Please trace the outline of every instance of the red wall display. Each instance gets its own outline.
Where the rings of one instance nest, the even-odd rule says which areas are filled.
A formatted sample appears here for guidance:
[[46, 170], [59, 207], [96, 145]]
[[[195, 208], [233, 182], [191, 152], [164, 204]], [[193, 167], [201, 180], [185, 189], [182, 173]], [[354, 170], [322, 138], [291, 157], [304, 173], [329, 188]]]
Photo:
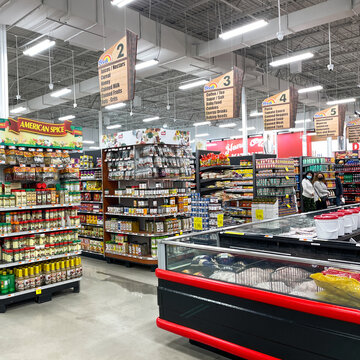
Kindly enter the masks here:
[[[278, 147], [278, 158], [285, 158], [302, 156], [302, 132], [296, 132], [294, 133], [285, 133], [277, 135]], [[237, 139], [220, 141], [215, 141], [207, 144], [207, 150], [212, 151], [219, 151], [230, 156], [239, 156], [243, 154], [243, 143], [242, 138]], [[254, 137], [249, 137], [248, 142], [248, 150], [249, 154], [256, 153], [263, 153], [263, 137], [259, 136]], [[311, 155], [312, 151], [311, 142], [311, 137], [307, 136], [307, 154]]]

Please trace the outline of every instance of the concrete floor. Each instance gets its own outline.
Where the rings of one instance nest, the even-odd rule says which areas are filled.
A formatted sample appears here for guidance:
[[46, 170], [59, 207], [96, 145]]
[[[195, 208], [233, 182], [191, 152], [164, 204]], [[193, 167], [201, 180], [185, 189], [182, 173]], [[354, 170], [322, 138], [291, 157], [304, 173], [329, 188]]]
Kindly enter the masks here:
[[157, 328], [155, 323], [158, 313], [156, 290], [157, 281], [155, 275], [146, 268], [135, 267], [130, 268], [93, 259], [83, 258], [84, 275], [81, 284], [81, 290], [79, 294], [67, 292], [54, 296], [51, 302], [39, 304], [32, 301], [9, 307], [5, 314], [0, 314], [1, 331], [0, 338], [0, 359], [13, 360], [26, 359], [33, 360], [115, 360], [119, 359], [142, 360], [158, 360], [225, 359], [212, 353], [189, 344], [188, 340]]

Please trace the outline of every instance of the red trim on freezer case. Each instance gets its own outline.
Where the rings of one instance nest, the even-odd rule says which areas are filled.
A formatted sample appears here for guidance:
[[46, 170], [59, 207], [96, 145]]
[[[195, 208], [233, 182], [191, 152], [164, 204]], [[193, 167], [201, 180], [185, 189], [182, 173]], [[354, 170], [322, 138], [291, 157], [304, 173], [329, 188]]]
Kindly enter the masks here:
[[161, 279], [199, 288], [251, 300], [269, 304], [293, 310], [352, 323], [360, 324], [360, 311], [355, 309], [347, 308], [339, 306], [290, 296], [276, 293], [269, 292], [253, 288], [223, 282], [215, 280], [211, 280], [190, 275], [176, 273], [171, 271], [160, 269], [156, 269], [156, 276]]

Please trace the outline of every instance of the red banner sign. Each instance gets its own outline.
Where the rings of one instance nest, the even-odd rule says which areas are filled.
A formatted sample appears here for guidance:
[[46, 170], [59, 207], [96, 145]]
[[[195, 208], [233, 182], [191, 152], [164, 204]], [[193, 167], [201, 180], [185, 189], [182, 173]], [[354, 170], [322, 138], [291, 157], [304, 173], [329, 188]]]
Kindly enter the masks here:
[[[215, 141], [207, 144], [207, 150], [212, 151], [219, 151], [227, 155], [232, 156], [239, 156], [243, 154], [243, 138], [238, 139], [219, 141]], [[250, 137], [248, 140], [248, 150], [249, 154], [256, 153], [263, 153], [264, 150], [263, 147], [264, 142], [263, 137], [257, 136], [259, 137]]]
[[16, 120], [9, 117], [9, 131], [18, 134], [23, 131], [36, 134], [49, 136], [62, 137], [68, 133], [73, 134], [73, 131], [71, 127], [72, 121], [66, 121], [62, 124], [52, 124], [34, 120], [25, 118], [20, 118], [20, 117]]

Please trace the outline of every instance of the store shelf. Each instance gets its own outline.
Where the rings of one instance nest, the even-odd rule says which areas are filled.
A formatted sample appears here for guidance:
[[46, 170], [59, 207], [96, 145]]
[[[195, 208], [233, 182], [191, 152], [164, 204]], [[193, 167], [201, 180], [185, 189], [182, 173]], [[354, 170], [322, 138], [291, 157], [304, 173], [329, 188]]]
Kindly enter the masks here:
[[254, 178], [250, 177], [252, 178], [218, 178], [200, 179], [200, 183], [204, 183], [218, 181], [244, 181], [251, 180]]
[[287, 173], [283, 175], [275, 175], [269, 174], [269, 176], [264, 176], [260, 174], [260, 176], [256, 176], [256, 179], [261, 179], [278, 178], [285, 178], [286, 176], [291, 177], [295, 177], [295, 174], [289, 174]]
[[292, 184], [288, 185], [255, 185], [259, 188], [281, 188], [294, 187], [298, 184]]
[[51, 260], [61, 258], [72, 256], [76, 256], [81, 254], [81, 251], [74, 251], [76, 252], [63, 253], [65, 254], [51, 256], [39, 257], [35, 259], [31, 260], [27, 260], [16, 262], [7, 263], [3, 262], [0, 262], [0, 268], [4, 268], [13, 267], [21, 265], [26, 265], [28, 264]]
[[154, 199], [163, 198], [180, 197], [184, 197], [192, 195], [189, 193], [185, 193], [187, 194], [166, 195], [158, 196], [157, 195], [141, 196], [132, 196], [114, 195], [105, 195], [106, 198], [115, 198], [134, 199]]
[[96, 167], [94, 168], [81, 168], [78, 170], [83, 171], [89, 171], [100, 170], [101, 172], [102, 168], [100, 167]]
[[78, 211], [79, 214], [92, 214], [99, 215], [103, 215], [103, 212], [99, 212], [85, 211]]
[[44, 290], [57, 287], [63, 285], [69, 284], [81, 281], [82, 277], [78, 278], [76, 278], [69, 280], [58, 282], [53, 284], [45, 285], [36, 288], [30, 289], [24, 291], [11, 293], [12, 294], [1, 295], [0, 297], [0, 301], [28, 294], [35, 293], [40, 290]]
[[331, 163], [323, 163], [307, 164], [303, 164], [303, 167], [315, 166], [320, 165], [333, 166], [336, 164], [329, 162]]
[[128, 261], [142, 264], [151, 265], [157, 265], [158, 262], [157, 259], [149, 256], [138, 256], [126, 254], [119, 254], [110, 252], [106, 252], [105, 255], [107, 257], [125, 261]]
[[79, 227], [75, 226], [72, 226], [68, 227], [57, 227], [48, 229], [34, 230], [23, 232], [14, 232], [6, 234], [0, 234], [0, 237], [12, 237], [28, 235], [46, 233], [51, 232], [62, 231], [71, 230], [75, 230], [80, 229], [80, 225]]
[[219, 170], [232, 169], [236, 167], [237, 166], [231, 165], [220, 165], [216, 166], [200, 167], [200, 172], [215, 170]]
[[123, 214], [109, 213], [105, 213], [106, 215], [113, 216], [129, 217], [146, 218], [158, 218], [167, 217], [186, 216], [190, 216], [190, 213], [186, 212], [178, 212], [180, 213], [164, 214], [159, 214], [153, 215], [147, 214], [149, 215], [130, 214]]
[[102, 193], [102, 190], [82, 190], [79, 192], [86, 193]]
[[82, 256], [84, 256], [100, 260], [105, 260], [105, 257], [103, 253], [93, 252], [94, 251], [83, 250], [82, 252]]
[[200, 192], [203, 193], [201, 192], [217, 191], [223, 190], [226, 188], [224, 187], [214, 187], [212, 188], [200, 188]]
[[[253, 197], [246, 197], [242, 196], [244, 197], [239, 197], [231, 199], [224, 200], [225, 202], [232, 201], [248, 200], [253, 200]], [[242, 208], [241, 206], [240, 208]]]
[[82, 200], [81, 203], [92, 203], [101, 204], [104, 202], [100, 201], [89, 201], [91, 200], [88, 201]]
[[185, 231], [185, 233], [188, 231], [179, 230], [171, 232], [161, 233], [153, 233], [141, 232], [137, 232], [119, 231], [121, 230], [115, 231], [110, 231], [105, 229], [105, 230], [107, 233], [118, 234], [131, 235], [145, 237], [154, 237], [169, 236], [178, 234], [182, 235]]
[[99, 227], [103, 227], [104, 224], [97, 224], [85, 223], [81, 223], [82, 226], [90, 226]]
[[80, 180], [83, 181], [102, 181], [102, 178], [90, 177], [81, 177]]
[[40, 205], [29, 206], [19, 207], [2, 207], [0, 208], [0, 212], [4, 212], [21, 211], [29, 210], [46, 209], [62, 208], [67, 207], [73, 207], [81, 205], [82, 204], [75, 203], [77, 204], [60, 204]]
[[84, 238], [96, 240], [103, 241], [103, 238], [99, 237], [92, 236], [80, 234], [77, 236], [80, 238]]
[[[193, 178], [150, 178], [148, 179], [135, 179], [135, 181], [140, 182], [160, 181], [165, 181], [182, 182], [188, 182], [195, 181], [195, 179]], [[134, 179], [119, 179], [115, 180], [111, 179], [108, 179], [108, 181], [115, 182], [129, 181], [134, 182]]]

